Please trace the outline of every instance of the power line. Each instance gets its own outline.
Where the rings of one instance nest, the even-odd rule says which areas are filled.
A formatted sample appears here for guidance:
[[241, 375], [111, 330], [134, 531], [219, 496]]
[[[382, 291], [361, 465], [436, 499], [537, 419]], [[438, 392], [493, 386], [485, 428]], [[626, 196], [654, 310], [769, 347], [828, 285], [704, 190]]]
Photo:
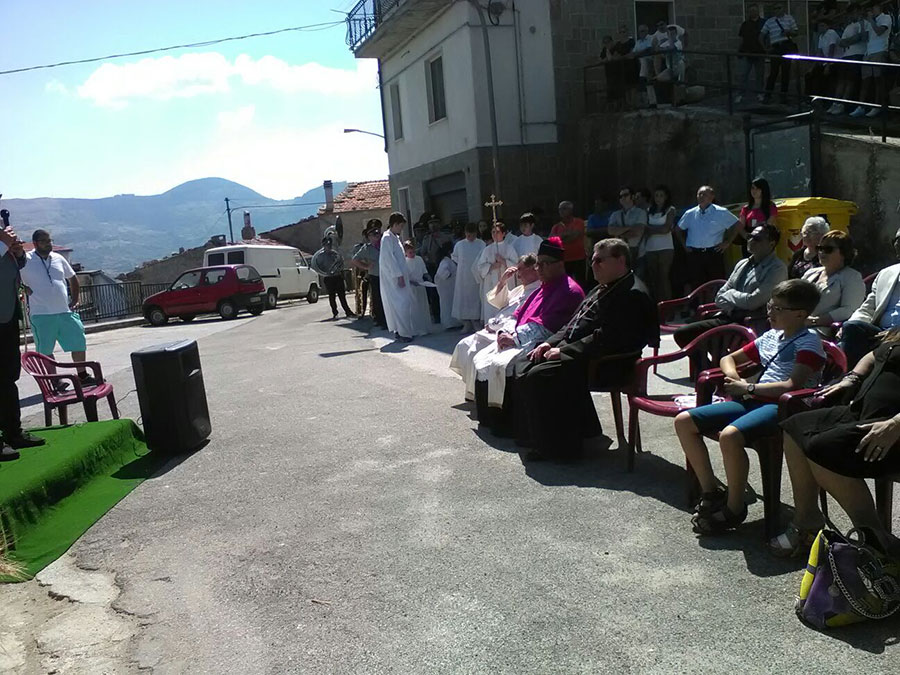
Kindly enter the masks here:
[[229, 37], [205, 41], [144, 50], [83, 59], [73, 60], [54, 63], [0, 71], [0, 75], [6, 75], [44, 69], [102, 61], [176, 50], [210, 46], [227, 42], [274, 35], [289, 32], [295, 32], [323, 30], [345, 24], [343, 20], [328, 22], [285, 28], [276, 30]]

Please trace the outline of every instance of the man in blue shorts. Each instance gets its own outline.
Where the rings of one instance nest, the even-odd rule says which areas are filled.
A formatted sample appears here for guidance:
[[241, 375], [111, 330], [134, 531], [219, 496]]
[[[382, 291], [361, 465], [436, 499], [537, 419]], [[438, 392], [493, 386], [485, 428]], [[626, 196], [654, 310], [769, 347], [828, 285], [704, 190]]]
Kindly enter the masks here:
[[[745, 446], [756, 439], [778, 432], [778, 399], [782, 394], [799, 389], [818, 386], [820, 373], [826, 359], [819, 335], [807, 329], [806, 320], [818, 304], [820, 293], [816, 286], [804, 280], [794, 279], [779, 283], [774, 289], [767, 308], [771, 329], [743, 348], [722, 358], [720, 366], [725, 376], [725, 389], [732, 400], [700, 407], [680, 413], [675, 420], [675, 429], [687, 459], [697, 476], [703, 493], [692, 520], [695, 532], [702, 534], [718, 534], [739, 526], [748, 517], [744, 498], [749, 468]], [[703, 434], [720, 431], [719, 439], [727, 480], [727, 492], [720, 489], [713, 471]], [[747, 379], [741, 377], [737, 369], [747, 364], [758, 364], [757, 375]]]
[[[28, 290], [28, 303], [36, 350], [41, 354], [52, 357], [57, 341], [65, 352], [70, 352], [74, 362], [84, 362], [86, 358], [86, 339], [83, 325], [79, 316], [74, 310], [78, 306], [80, 287], [74, 270], [63, 256], [53, 251], [52, 239], [47, 231], [40, 229], [33, 232], [34, 251], [27, 254], [27, 261], [21, 272], [22, 280]], [[96, 380], [81, 368], [78, 372], [82, 385], [89, 386], [97, 384]], [[68, 387], [66, 382], [60, 389]]]

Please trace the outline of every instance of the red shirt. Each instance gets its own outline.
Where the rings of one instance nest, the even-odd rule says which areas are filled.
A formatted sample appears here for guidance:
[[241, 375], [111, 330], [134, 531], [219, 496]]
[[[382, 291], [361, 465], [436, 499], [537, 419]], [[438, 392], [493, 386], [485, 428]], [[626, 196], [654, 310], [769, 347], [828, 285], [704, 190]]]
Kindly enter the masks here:
[[[748, 234], [758, 226], [766, 223], [767, 221], [761, 208], [748, 209], [746, 204], [741, 208], [740, 215], [745, 219], [745, 230]], [[778, 212], [777, 206], [772, 202], [770, 205], [770, 217], [776, 217]]]
[[568, 262], [571, 261], [584, 260], [586, 256], [584, 247], [585, 229], [585, 221], [579, 218], [573, 217], [569, 224], [565, 224], [560, 222], [553, 226], [550, 233], [551, 236], [558, 236], [562, 238], [562, 234], [577, 233], [578, 236], [568, 241], [563, 240], [564, 250], [564, 261]]

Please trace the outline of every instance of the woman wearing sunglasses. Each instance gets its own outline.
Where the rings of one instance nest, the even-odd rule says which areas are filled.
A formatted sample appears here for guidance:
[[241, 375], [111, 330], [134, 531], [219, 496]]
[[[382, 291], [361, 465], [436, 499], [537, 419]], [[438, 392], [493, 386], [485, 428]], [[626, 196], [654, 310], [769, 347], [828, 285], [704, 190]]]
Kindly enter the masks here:
[[820, 290], [820, 300], [812, 315], [808, 317], [807, 323], [826, 339], [833, 339], [832, 323], [846, 321], [863, 302], [866, 296], [865, 284], [860, 273], [851, 266], [856, 254], [851, 237], [847, 233], [835, 230], [827, 232], [820, 240], [816, 249], [821, 266], [810, 269], [803, 275], [803, 279], [815, 284]]

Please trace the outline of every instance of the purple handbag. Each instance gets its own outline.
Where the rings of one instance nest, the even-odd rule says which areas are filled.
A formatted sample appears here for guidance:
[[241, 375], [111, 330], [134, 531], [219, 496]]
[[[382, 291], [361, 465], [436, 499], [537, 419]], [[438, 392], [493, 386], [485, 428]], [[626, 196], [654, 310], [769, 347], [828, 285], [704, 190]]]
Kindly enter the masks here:
[[811, 548], [809, 559], [795, 605], [796, 614], [801, 621], [818, 629], [838, 627], [870, 619], [875, 620], [887, 618], [900, 610], [900, 564], [865, 544], [865, 538], [862, 532], [851, 530], [846, 537], [836, 531], [823, 529], [817, 536]]

